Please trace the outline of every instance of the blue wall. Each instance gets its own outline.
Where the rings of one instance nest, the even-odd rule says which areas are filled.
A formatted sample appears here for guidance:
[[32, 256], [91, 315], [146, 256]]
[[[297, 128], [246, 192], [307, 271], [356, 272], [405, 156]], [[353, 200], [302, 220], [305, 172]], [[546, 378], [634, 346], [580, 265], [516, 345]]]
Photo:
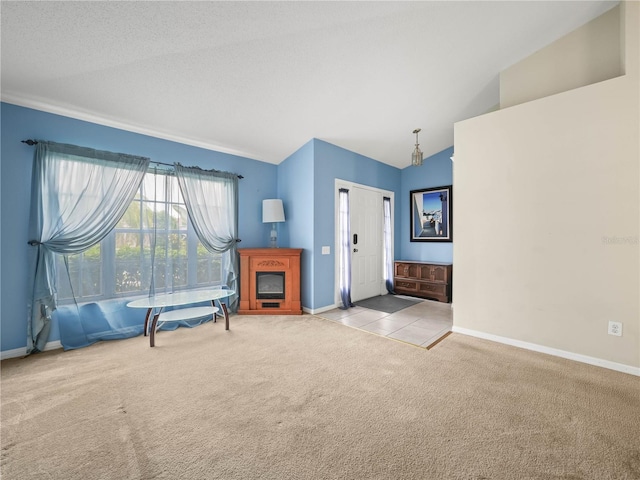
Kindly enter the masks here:
[[[335, 240], [335, 178], [395, 192], [395, 207], [394, 217], [399, 218], [398, 198], [401, 187], [401, 171], [397, 168], [323, 141], [314, 138], [314, 222], [315, 228], [313, 242], [314, 282], [313, 305], [305, 305], [316, 309], [335, 304], [335, 255], [336, 251]], [[400, 242], [398, 222], [395, 222], [394, 243], [396, 249]], [[321, 249], [323, 245], [331, 247], [331, 255], [321, 255]]]
[[[400, 205], [400, 215], [395, 217], [400, 219], [400, 233], [401, 241], [399, 251], [396, 247], [396, 260], [403, 260], [453, 262], [453, 242], [444, 243], [410, 242], [410, 191], [435, 187], [453, 185], [453, 164], [450, 158], [453, 154], [453, 147], [450, 147], [424, 160], [423, 166], [417, 167], [409, 166], [401, 171], [401, 189], [400, 198], [396, 198], [396, 205]], [[455, 224], [452, 225], [453, 241], [455, 241]]]
[[[400, 170], [367, 157], [314, 138], [290, 156], [278, 166], [278, 193], [285, 206], [286, 221], [279, 230], [282, 247], [303, 248], [301, 271], [302, 307], [314, 310], [333, 305], [335, 301], [335, 184], [336, 178], [391, 191], [398, 197], [400, 189]], [[322, 246], [330, 246], [331, 255], [322, 255]], [[399, 243], [399, 227], [396, 222], [395, 243]]]
[[[427, 159], [423, 166], [399, 169], [317, 139], [311, 140], [277, 166], [263, 162], [204, 149], [8, 104], [3, 102], [0, 106], [2, 122], [0, 170], [0, 202], [3, 227], [0, 231], [1, 254], [0, 307], [1, 351], [23, 348], [26, 344], [26, 311], [28, 286], [28, 254], [27, 237], [31, 184], [31, 171], [34, 149], [20, 142], [26, 138], [42, 139], [149, 157], [153, 160], [168, 163], [178, 161], [183, 164], [234, 172], [246, 177], [239, 182], [239, 235], [242, 240], [241, 248], [267, 247], [270, 225], [261, 224], [262, 200], [266, 198], [283, 198], [287, 222], [278, 225], [280, 247], [303, 248], [302, 263], [302, 303], [305, 308], [317, 310], [334, 304], [335, 262], [335, 180], [339, 179], [391, 191], [395, 193], [395, 258], [432, 261], [452, 261], [452, 243], [425, 244], [409, 242], [409, 191], [452, 184], [451, 147]], [[58, 326], [54, 323], [49, 341], [59, 340]], [[331, 247], [331, 255], [321, 255], [321, 246]]]
[[312, 139], [278, 165], [278, 195], [283, 201], [286, 222], [279, 225], [279, 247], [302, 248], [301, 265], [301, 302], [304, 307], [312, 308], [314, 287], [314, 264], [313, 260], [315, 229], [313, 210], [314, 198], [314, 172], [313, 168], [314, 154], [314, 143]]
[[[0, 189], [2, 228], [0, 233], [2, 249], [0, 253], [1, 275], [0, 309], [1, 351], [25, 347], [26, 343], [27, 292], [29, 291], [27, 266], [28, 262], [27, 238], [31, 187], [31, 173], [34, 148], [20, 142], [25, 139], [42, 139], [149, 157], [153, 160], [167, 163], [180, 162], [184, 165], [196, 165], [206, 169], [215, 169], [237, 173], [246, 177], [239, 182], [239, 235], [242, 240], [241, 248], [264, 247], [268, 245], [268, 234], [261, 220], [262, 199], [277, 197], [277, 166], [263, 162], [204, 149], [21, 107], [5, 103], [0, 103], [1, 126]], [[54, 323], [49, 341], [59, 340], [58, 327]]]

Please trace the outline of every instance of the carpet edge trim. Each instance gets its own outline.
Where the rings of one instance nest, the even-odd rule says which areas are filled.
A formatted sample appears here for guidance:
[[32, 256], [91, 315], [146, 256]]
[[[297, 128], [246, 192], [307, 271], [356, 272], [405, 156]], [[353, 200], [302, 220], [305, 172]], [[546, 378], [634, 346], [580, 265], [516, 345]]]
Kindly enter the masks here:
[[340, 326], [346, 327], [366, 333], [373, 335], [380, 338], [396, 341], [397, 342], [424, 350], [427, 350], [427, 347], [422, 346], [399, 339], [383, 335], [367, 330], [357, 327], [350, 325], [345, 324], [316, 314], [315, 317], [325, 321], [327, 321]]

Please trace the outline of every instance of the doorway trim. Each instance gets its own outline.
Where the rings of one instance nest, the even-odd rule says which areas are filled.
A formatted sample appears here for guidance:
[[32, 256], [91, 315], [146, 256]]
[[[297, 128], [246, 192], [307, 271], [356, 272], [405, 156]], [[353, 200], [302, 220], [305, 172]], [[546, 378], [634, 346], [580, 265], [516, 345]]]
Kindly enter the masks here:
[[[334, 302], [336, 306], [341, 306], [341, 299], [339, 289], [340, 260], [339, 257], [340, 235], [339, 222], [339, 189], [344, 188], [351, 190], [356, 187], [376, 192], [380, 197], [380, 213], [383, 217], [383, 205], [382, 200], [385, 196], [390, 198], [391, 216], [391, 230], [394, 234], [391, 237], [391, 251], [394, 252], [395, 233], [395, 214], [395, 197], [394, 192], [367, 185], [336, 178], [334, 188], [334, 267], [335, 271], [334, 278]], [[384, 243], [383, 241], [380, 248], [384, 249]], [[384, 279], [381, 279], [381, 285], [384, 285]], [[380, 272], [384, 272], [383, 265]], [[381, 258], [385, 258], [382, 253]]]

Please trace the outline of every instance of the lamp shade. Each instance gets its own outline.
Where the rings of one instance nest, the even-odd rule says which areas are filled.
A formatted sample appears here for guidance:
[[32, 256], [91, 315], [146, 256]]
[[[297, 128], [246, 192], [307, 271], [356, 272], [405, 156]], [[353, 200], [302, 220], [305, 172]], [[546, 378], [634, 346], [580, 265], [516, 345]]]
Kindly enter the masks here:
[[283, 204], [281, 199], [263, 199], [262, 214], [262, 219], [263, 223], [267, 223], [284, 222], [285, 220]]

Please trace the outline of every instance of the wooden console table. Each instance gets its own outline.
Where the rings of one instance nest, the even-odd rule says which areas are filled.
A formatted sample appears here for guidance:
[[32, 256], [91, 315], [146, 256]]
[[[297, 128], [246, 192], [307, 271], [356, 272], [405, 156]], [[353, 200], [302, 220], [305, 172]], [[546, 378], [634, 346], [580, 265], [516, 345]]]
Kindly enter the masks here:
[[[300, 267], [302, 249], [284, 248], [249, 248], [238, 250], [240, 257], [240, 285], [239, 314], [276, 315], [298, 315], [302, 314], [301, 302]], [[282, 290], [277, 294], [260, 295], [258, 283], [258, 274], [265, 274], [282, 275], [283, 279]]]
[[411, 261], [394, 261], [394, 288], [397, 294], [403, 294], [436, 300], [448, 303], [451, 301], [451, 288], [452, 264], [448, 263]]

